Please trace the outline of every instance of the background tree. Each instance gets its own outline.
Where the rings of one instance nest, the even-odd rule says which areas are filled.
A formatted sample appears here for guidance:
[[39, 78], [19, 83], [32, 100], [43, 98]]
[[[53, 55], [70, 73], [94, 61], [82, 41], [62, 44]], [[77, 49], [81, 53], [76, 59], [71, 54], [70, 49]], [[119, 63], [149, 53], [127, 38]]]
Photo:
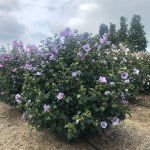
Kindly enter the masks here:
[[134, 51], [138, 52], [139, 51], [145, 51], [147, 46], [147, 42], [145, 34], [144, 27], [141, 22], [141, 17], [139, 15], [135, 15], [132, 17], [131, 24], [129, 31], [129, 42], [131, 46], [131, 50]]
[[101, 37], [104, 33], [108, 33], [108, 26], [107, 25], [103, 23], [103, 24], [100, 25], [99, 32], [99, 33]]
[[116, 44], [117, 40], [116, 29], [116, 25], [112, 23], [110, 23], [109, 30], [109, 40], [113, 43], [111, 44]]
[[123, 16], [121, 16], [120, 19], [120, 29], [118, 31], [118, 41], [121, 42], [126, 42], [128, 38], [128, 24], [126, 23], [127, 19]]

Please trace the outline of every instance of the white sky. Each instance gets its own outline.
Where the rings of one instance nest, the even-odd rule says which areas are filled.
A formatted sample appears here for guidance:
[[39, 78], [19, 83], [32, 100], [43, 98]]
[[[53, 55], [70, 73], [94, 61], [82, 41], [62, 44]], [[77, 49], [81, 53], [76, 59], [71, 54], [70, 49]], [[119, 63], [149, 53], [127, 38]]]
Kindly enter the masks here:
[[[120, 16], [125, 16], [128, 20], [128, 24], [130, 24], [131, 17], [135, 14], [139, 14], [142, 18], [142, 22], [145, 26], [145, 32], [146, 30], [148, 41], [150, 38], [150, 21], [149, 17], [150, 11], [150, 0], [91, 0], [0, 0], [0, 45], [6, 43], [12, 42], [14, 40], [21, 40], [27, 43], [39, 43], [39, 42], [52, 34], [57, 33], [64, 29], [66, 27], [70, 27], [73, 29], [77, 29], [81, 32], [87, 31], [93, 33], [98, 33], [100, 23], [104, 23], [109, 24], [109, 22], [115, 23], [119, 28], [119, 22]], [[148, 46], [150, 50], [150, 43]]]

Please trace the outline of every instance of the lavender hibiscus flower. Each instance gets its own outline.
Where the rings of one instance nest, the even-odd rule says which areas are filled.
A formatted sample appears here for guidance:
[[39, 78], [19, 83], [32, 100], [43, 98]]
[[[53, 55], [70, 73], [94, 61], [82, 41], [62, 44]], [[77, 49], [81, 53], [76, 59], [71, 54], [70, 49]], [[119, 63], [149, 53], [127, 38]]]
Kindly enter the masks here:
[[15, 99], [17, 103], [21, 103], [21, 95], [20, 94], [16, 94]]
[[64, 94], [65, 93], [59, 92], [57, 96], [57, 99], [60, 100], [64, 98]]
[[121, 78], [125, 80], [128, 78], [128, 73], [126, 72], [121, 72]]
[[44, 112], [49, 112], [50, 106], [46, 104], [43, 105]]
[[83, 45], [82, 48], [83, 48], [85, 52], [89, 52], [91, 49], [89, 44], [85, 44], [87, 45]]
[[65, 28], [65, 30], [60, 33], [60, 37], [65, 37], [69, 35], [71, 31], [71, 29], [69, 28]]
[[107, 81], [106, 77], [104, 77], [100, 76], [99, 78], [99, 82], [103, 84], [106, 83], [107, 83]]
[[102, 128], [106, 128], [107, 126], [107, 122], [105, 121], [103, 121], [100, 123]]
[[115, 117], [110, 121], [112, 121], [112, 125], [115, 126], [120, 124], [120, 122], [119, 118]]
[[0, 68], [3, 68], [4, 65], [2, 64], [0, 64]]
[[72, 77], [76, 77], [77, 76], [77, 72], [75, 71], [71, 73], [72, 75]]
[[133, 70], [133, 74], [139, 75], [137, 74], [139, 74], [139, 70], [135, 68]]

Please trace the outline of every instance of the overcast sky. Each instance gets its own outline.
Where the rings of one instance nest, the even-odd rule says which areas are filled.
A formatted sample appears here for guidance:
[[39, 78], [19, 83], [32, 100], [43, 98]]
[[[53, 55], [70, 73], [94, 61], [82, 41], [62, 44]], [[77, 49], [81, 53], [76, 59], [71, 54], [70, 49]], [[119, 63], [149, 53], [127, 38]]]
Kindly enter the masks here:
[[[120, 16], [125, 16], [128, 20], [129, 25], [131, 18], [134, 14], [139, 14], [142, 18], [142, 23], [144, 24], [147, 38], [150, 42], [150, 21], [149, 17], [150, 11], [150, 0], [0, 0], [0, 45], [5, 43], [9, 43], [15, 40], [21, 40], [26, 43], [39, 43], [39, 42], [52, 34], [57, 33], [64, 29], [66, 27], [70, 27], [73, 29], [77, 29], [81, 32], [87, 31], [93, 33], [98, 33], [100, 23], [104, 23], [109, 24], [109, 22], [115, 23], [119, 28], [119, 22]], [[150, 48], [150, 44], [148, 44], [149, 50]]]

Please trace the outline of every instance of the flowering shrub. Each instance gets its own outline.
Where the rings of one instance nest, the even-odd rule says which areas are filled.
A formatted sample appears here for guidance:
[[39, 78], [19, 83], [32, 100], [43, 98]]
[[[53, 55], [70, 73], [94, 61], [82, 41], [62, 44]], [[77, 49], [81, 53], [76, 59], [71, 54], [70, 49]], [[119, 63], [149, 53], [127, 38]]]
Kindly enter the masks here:
[[[130, 90], [135, 87], [131, 83], [127, 82], [131, 77], [132, 73], [127, 73], [130, 71], [122, 65], [113, 59], [119, 53], [112, 51], [110, 44], [107, 40], [102, 42], [98, 37], [92, 37], [88, 34], [80, 35], [76, 33], [69, 33], [61, 37], [57, 37], [51, 41], [47, 41], [45, 51], [48, 48], [47, 59], [38, 62], [40, 65], [36, 66], [36, 72], [28, 71], [25, 76], [25, 82], [23, 86], [23, 92], [21, 98], [19, 96], [19, 101], [18, 106], [25, 109], [24, 115], [32, 124], [39, 128], [50, 128], [59, 134], [63, 135], [66, 139], [71, 140], [88, 133], [102, 131], [112, 125], [115, 125], [125, 118], [125, 114], [128, 113], [127, 100], [126, 98], [131, 94]], [[124, 56], [124, 49], [120, 53]]]
[[[24, 112], [23, 116], [32, 124], [38, 128], [50, 128], [58, 134], [63, 136], [68, 140], [73, 140], [79, 137], [90, 133], [101, 132], [108, 128], [119, 124], [121, 120], [125, 120], [125, 115], [129, 113], [128, 102], [128, 97], [139, 92], [147, 92], [149, 88], [148, 82], [150, 73], [148, 68], [150, 64], [150, 58], [148, 54], [132, 54], [125, 46], [121, 45], [116, 48], [107, 38], [107, 34], [104, 34], [103, 37], [93, 36], [87, 33], [81, 34], [73, 32], [68, 28], [58, 35], [47, 39], [39, 49], [33, 45], [28, 45], [26, 48], [16, 41], [13, 45], [13, 50], [8, 56], [10, 61], [4, 62], [5, 57], [2, 54], [0, 61], [0, 82], [2, 86], [0, 88], [2, 94], [7, 93], [15, 98], [8, 100], [16, 103], [18, 108], [20, 108]], [[11, 78], [13, 74], [16, 78]], [[16, 55], [20, 55], [16, 59]]]
[[2, 99], [10, 103], [10, 104], [14, 104], [15, 103], [14, 98], [16, 94], [17, 93], [21, 93], [22, 89], [23, 81], [23, 76], [24, 70], [20, 67], [23, 65], [24, 61], [25, 55], [21, 55], [20, 51], [19, 50], [19, 46], [18, 49], [16, 49], [14, 48], [10, 53], [6, 53], [6, 52], [0, 55], [0, 90]]
[[[27, 65], [26, 62], [30, 62], [33, 58], [34, 60], [35, 55], [32, 51], [31, 53], [31, 46], [28, 46], [26, 48], [24, 47], [22, 42], [20, 42], [14, 41], [12, 45], [12, 50], [8, 52], [6, 51], [0, 54], [0, 93], [1, 99], [10, 103], [11, 104], [16, 104], [15, 97], [16, 94], [22, 92], [22, 88], [24, 81], [24, 74], [26, 70]], [[32, 48], [34, 51], [35, 53], [35, 47], [32, 46]]]
[[137, 53], [139, 54], [135, 54], [136, 58], [136, 62], [135, 62], [140, 69], [140, 74], [139, 72], [140, 78], [139, 80], [135, 82], [135, 85], [138, 84], [136, 85], [140, 87], [140, 94], [149, 94], [150, 92], [150, 54], [144, 53]]

